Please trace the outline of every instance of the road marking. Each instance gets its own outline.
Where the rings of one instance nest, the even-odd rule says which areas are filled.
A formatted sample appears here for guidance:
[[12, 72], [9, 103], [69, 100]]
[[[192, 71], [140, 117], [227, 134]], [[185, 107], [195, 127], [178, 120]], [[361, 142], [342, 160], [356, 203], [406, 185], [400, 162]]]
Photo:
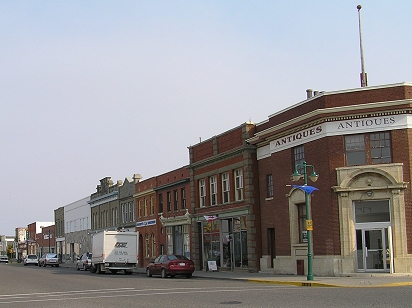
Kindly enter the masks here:
[[[58, 292], [46, 293], [15, 294], [11, 295], [4, 295], [0, 297], [0, 304], [22, 303], [55, 301], [76, 300], [94, 299], [103, 298], [130, 297], [161, 295], [180, 294], [207, 293], [237, 292], [254, 291], [271, 291], [276, 288], [287, 289], [285, 288], [295, 289], [293, 287], [266, 286], [268, 287], [254, 288], [237, 287], [229, 288], [205, 288], [183, 288], [161, 289], [142, 289], [142, 290], [131, 288], [114, 289], [88, 290], [87, 292], [81, 291]], [[101, 294], [108, 291], [119, 293], [124, 292], [129, 294], [115, 294], [111, 293], [111, 295]], [[38, 298], [18, 298], [21, 297], [26, 297], [28, 296], [34, 296]], [[70, 295], [76, 296], [74, 298]], [[135, 292], [132, 294], [129, 292]], [[89, 293], [93, 292], [93, 294]], [[85, 296], [78, 296], [83, 295]]]

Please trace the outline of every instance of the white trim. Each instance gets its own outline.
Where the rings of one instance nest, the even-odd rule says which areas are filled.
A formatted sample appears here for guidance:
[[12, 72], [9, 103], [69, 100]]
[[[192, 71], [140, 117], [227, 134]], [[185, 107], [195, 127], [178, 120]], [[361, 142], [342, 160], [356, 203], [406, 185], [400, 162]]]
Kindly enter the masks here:
[[337, 136], [363, 133], [379, 131], [386, 131], [412, 128], [412, 115], [404, 114], [400, 115], [380, 116], [379, 117], [363, 118], [339, 121], [328, 122], [305, 129], [271, 141], [269, 145], [266, 145], [257, 149], [257, 159], [260, 160], [268, 157], [272, 154], [290, 148], [323, 138], [331, 136]]

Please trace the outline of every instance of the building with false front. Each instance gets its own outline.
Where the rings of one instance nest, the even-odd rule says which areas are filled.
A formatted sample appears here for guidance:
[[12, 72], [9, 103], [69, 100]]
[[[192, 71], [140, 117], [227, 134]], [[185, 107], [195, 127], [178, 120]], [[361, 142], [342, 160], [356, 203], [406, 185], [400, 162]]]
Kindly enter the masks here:
[[[260, 270], [281, 274], [307, 274], [308, 235], [312, 233], [310, 248], [313, 254], [313, 275], [341, 275], [370, 272], [393, 273], [412, 273], [412, 202], [411, 198], [412, 124], [412, 84], [401, 83], [330, 92], [308, 93], [305, 101], [269, 116], [268, 120], [256, 125], [256, 134], [247, 141], [257, 147], [257, 154], [260, 194], [262, 253], [260, 260]], [[305, 192], [290, 185], [304, 185], [303, 181], [293, 183], [290, 176], [297, 171], [308, 176], [307, 184], [318, 188], [309, 196], [306, 207]], [[310, 182], [309, 175], [315, 171], [319, 176], [316, 183]], [[306, 208], [311, 212], [311, 224], [306, 224]], [[308, 234], [306, 226], [313, 230]]]

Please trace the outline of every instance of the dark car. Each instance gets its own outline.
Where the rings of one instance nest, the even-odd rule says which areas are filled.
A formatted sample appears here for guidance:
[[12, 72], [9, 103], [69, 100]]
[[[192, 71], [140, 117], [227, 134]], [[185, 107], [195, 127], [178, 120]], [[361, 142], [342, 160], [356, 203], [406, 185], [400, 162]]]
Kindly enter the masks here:
[[146, 271], [147, 276], [150, 277], [153, 275], [161, 275], [162, 278], [166, 278], [168, 276], [173, 277], [177, 275], [183, 275], [187, 277], [187, 278], [191, 278], [194, 271], [194, 262], [190, 260], [184, 256], [180, 255], [160, 255], [147, 266]]
[[76, 268], [78, 270], [82, 269], [85, 270], [85, 271], [90, 269], [91, 264], [92, 254], [90, 253], [84, 253], [82, 256], [77, 259]]
[[57, 254], [53, 253], [46, 253], [40, 258], [38, 262], [38, 266], [41, 267], [41, 266], [45, 267], [48, 265], [52, 267], [55, 266], [55, 267], [59, 267], [59, 260]]

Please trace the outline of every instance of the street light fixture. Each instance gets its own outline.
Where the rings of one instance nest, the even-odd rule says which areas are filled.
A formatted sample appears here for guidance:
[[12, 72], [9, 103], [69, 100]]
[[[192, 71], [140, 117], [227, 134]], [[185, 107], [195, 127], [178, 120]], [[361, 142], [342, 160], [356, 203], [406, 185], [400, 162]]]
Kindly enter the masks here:
[[[311, 181], [316, 182], [319, 176], [315, 171], [314, 166], [307, 164], [305, 161], [301, 164], [296, 164], [295, 168], [295, 172], [293, 173], [291, 177], [293, 181], [297, 181], [303, 177], [304, 182], [304, 186], [294, 186], [300, 189], [305, 192], [305, 198], [306, 220], [306, 224], [308, 251], [307, 255], [308, 259], [308, 269], [307, 280], [313, 280], [312, 265], [312, 259], [311, 240], [313, 225], [309, 208], [309, 196], [316, 188], [307, 185], [307, 167], [309, 167], [313, 170], [309, 177]], [[303, 174], [299, 173], [298, 168], [302, 166]]]

